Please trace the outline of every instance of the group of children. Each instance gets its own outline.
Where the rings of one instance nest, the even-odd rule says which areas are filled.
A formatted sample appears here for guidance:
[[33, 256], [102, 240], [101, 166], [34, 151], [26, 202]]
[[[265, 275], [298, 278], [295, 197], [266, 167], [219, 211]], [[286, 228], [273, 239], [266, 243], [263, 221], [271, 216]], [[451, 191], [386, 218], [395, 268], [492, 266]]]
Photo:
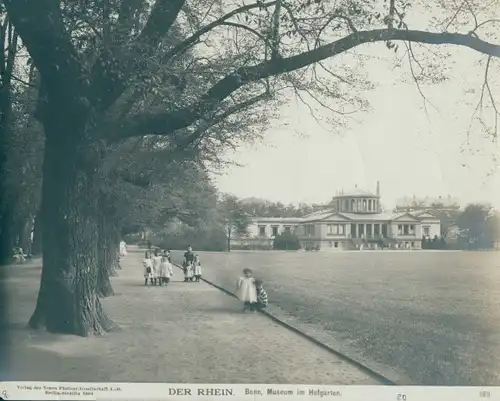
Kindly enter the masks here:
[[[173, 274], [173, 270], [171, 260], [171, 252], [168, 250], [161, 251], [156, 249], [151, 257], [151, 250], [146, 251], [143, 263], [145, 280], [144, 285], [150, 284], [155, 286], [158, 285], [162, 286], [168, 284]], [[184, 282], [200, 282], [202, 274], [201, 269], [201, 262], [199, 256], [194, 254], [190, 245], [184, 255], [183, 267], [184, 275]]]
[[244, 302], [244, 312], [255, 312], [267, 307], [268, 303], [268, 297], [266, 292], [263, 287], [263, 281], [259, 279], [254, 279], [252, 270], [248, 268], [243, 270], [243, 277], [240, 277], [237, 283], [236, 294], [239, 299]]
[[[244, 305], [244, 312], [255, 312], [267, 307], [268, 303], [268, 297], [266, 292], [263, 287], [263, 281], [259, 279], [254, 279], [252, 269], [247, 268], [243, 270], [243, 276], [239, 278], [237, 283], [236, 294], [239, 300], [243, 301]], [[155, 250], [153, 256], [148, 250], [143, 261], [145, 282], [146, 286], [149, 280], [151, 285], [167, 285], [173, 275], [170, 251], [166, 250], [163, 251]], [[200, 282], [202, 274], [200, 257], [192, 252], [190, 245], [185, 253], [182, 265], [184, 274], [184, 282]]]
[[144, 261], [143, 259], [144, 275], [145, 280], [144, 285], [147, 285], [149, 280], [151, 285], [158, 286], [168, 285], [170, 279], [173, 275], [173, 270], [172, 268], [170, 251], [166, 250], [163, 251], [155, 250], [152, 257], [150, 251], [146, 251]]
[[201, 262], [199, 256], [194, 254], [190, 245], [187, 250], [184, 254], [184, 257], [182, 265], [184, 273], [184, 282], [200, 282], [202, 274], [201, 267]]

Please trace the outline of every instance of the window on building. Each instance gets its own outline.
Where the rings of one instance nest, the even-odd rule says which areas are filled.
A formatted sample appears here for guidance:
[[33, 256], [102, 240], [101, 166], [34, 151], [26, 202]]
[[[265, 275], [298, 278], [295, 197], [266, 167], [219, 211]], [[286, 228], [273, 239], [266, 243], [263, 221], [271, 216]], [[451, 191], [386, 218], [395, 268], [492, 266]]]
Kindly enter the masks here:
[[404, 235], [409, 235], [410, 233], [409, 225], [408, 224], [404, 224], [406, 225], [403, 225], [403, 229]]
[[334, 242], [334, 247], [337, 248], [339, 247], [339, 242]]
[[380, 224], [374, 224], [374, 235], [376, 236], [380, 235]]
[[372, 199], [368, 200], [368, 210], [371, 211], [372, 209], [372, 200], [370, 200]]
[[315, 226], [313, 225], [306, 225], [305, 228], [305, 235], [313, 236], [315, 233]]
[[266, 234], [266, 227], [264, 226], [259, 226], [259, 235], [261, 236], [265, 236]]
[[363, 201], [363, 211], [366, 211], [367, 209], [367, 202], [365, 198]]
[[430, 226], [424, 226], [423, 229], [423, 235], [426, 236], [430, 236]]
[[398, 225], [398, 235], [402, 235], [403, 233], [403, 225]]
[[278, 236], [278, 226], [273, 226], [272, 229], [272, 235], [274, 236]]
[[355, 201], [353, 198], [351, 201], [351, 206], [350, 211], [354, 211], [355, 209]]
[[284, 232], [290, 234], [291, 232], [291, 227], [289, 226], [285, 226], [284, 228]]
[[415, 225], [410, 225], [409, 227], [409, 231], [410, 235], [414, 235], [415, 233]]
[[415, 246], [414, 242], [411, 242], [411, 248], [414, 248]]
[[387, 224], [382, 224], [382, 235], [385, 239], [387, 237], [388, 229]]
[[327, 227], [327, 235], [345, 235], [345, 224], [328, 224]]

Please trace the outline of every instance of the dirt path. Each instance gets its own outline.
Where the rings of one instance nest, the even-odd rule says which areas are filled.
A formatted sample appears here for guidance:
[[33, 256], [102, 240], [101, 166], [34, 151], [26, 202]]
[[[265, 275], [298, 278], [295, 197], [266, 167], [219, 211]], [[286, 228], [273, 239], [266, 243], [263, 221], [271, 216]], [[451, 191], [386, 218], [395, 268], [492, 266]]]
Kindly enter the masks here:
[[173, 282], [166, 288], [144, 288], [142, 277], [141, 253], [132, 252], [122, 261], [123, 269], [112, 279], [116, 295], [103, 301], [105, 310], [124, 330], [99, 338], [82, 338], [30, 332], [24, 328], [34, 307], [39, 283], [40, 268], [36, 266], [19, 266], [10, 268], [6, 286], [8, 291], [11, 341], [8, 380], [68, 381], [103, 381], [223, 383], [368, 384], [378, 384], [360, 371], [258, 314], [252, 315], [242, 314], [240, 303], [204, 283], [181, 283], [181, 272], [176, 270]]

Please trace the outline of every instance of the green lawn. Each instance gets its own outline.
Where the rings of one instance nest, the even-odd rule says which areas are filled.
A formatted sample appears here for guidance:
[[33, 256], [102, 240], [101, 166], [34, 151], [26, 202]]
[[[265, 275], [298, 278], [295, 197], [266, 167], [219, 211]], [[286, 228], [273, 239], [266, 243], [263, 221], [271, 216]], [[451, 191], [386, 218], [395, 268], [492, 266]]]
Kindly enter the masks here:
[[[263, 279], [271, 302], [293, 316], [300, 322], [314, 328], [319, 332], [327, 332], [337, 339], [339, 348], [353, 351], [370, 361], [391, 367], [407, 375], [415, 382], [428, 385], [500, 385], [500, 252], [443, 252], [421, 251], [405, 252], [391, 251], [367, 252], [312, 253], [300, 252], [262, 252], [200, 253], [206, 277], [231, 290], [244, 267], [254, 269], [255, 276]], [[176, 260], [181, 253], [175, 253]]]

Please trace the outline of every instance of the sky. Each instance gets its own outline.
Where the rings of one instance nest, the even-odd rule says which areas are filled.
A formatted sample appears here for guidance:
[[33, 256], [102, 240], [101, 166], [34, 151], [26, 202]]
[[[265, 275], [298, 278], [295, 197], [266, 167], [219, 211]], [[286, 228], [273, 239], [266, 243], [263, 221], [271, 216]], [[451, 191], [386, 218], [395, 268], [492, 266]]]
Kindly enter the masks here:
[[[394, 69], [394, 56], [381, 44], [374, 44], [360, 49], [366, 60], [364, 70], [376, 88], [364, 94], [371, 106], [368, 112], [357, 113], [353, 122], [339, 132], [314, 119], [306, 106], [302, 105], [293, 97], [280, 110], [279, 118], [271, 124], [264, 133], [264, 141], [257, 146], [242, 146], [236, 151], [228, 152], [226, 156], [244, 167], [232, 167], [215, 177], [216, 186], [222, 191], [242, 197], [256, 197], [286, 203], [323, 203], [329, 201], [341, 189], [347, 190], [356, 187], [375, 192], [376, 182], [380, 181], [382, 203], [386, 207], [393, 207], [398, 199], [407, 196], [454, 196], [464, 205], [471, 202], [488, 202], [500, 209], [500, 179], [494, 158], [498, 153], [498, 144], [485, 136], [478, 123], [474, 123], [468, 136], [470, 121], [479, 97], [484, 77], [484, 66], [477, 66], [480, 56], [472, 50], [461, 48], [445, 49], [452, 53], [445, 66], [449, 78], [447, 82], [422, 86], [423, 92], [436, 108], [427, 105], [427, 113], [423, 106], [424, 102], [414, 82], [408, 79], [408, 64], [404, 61], [402, 68]], [[500, 100], [500, 87], [497, 79], [492, 88]]]

